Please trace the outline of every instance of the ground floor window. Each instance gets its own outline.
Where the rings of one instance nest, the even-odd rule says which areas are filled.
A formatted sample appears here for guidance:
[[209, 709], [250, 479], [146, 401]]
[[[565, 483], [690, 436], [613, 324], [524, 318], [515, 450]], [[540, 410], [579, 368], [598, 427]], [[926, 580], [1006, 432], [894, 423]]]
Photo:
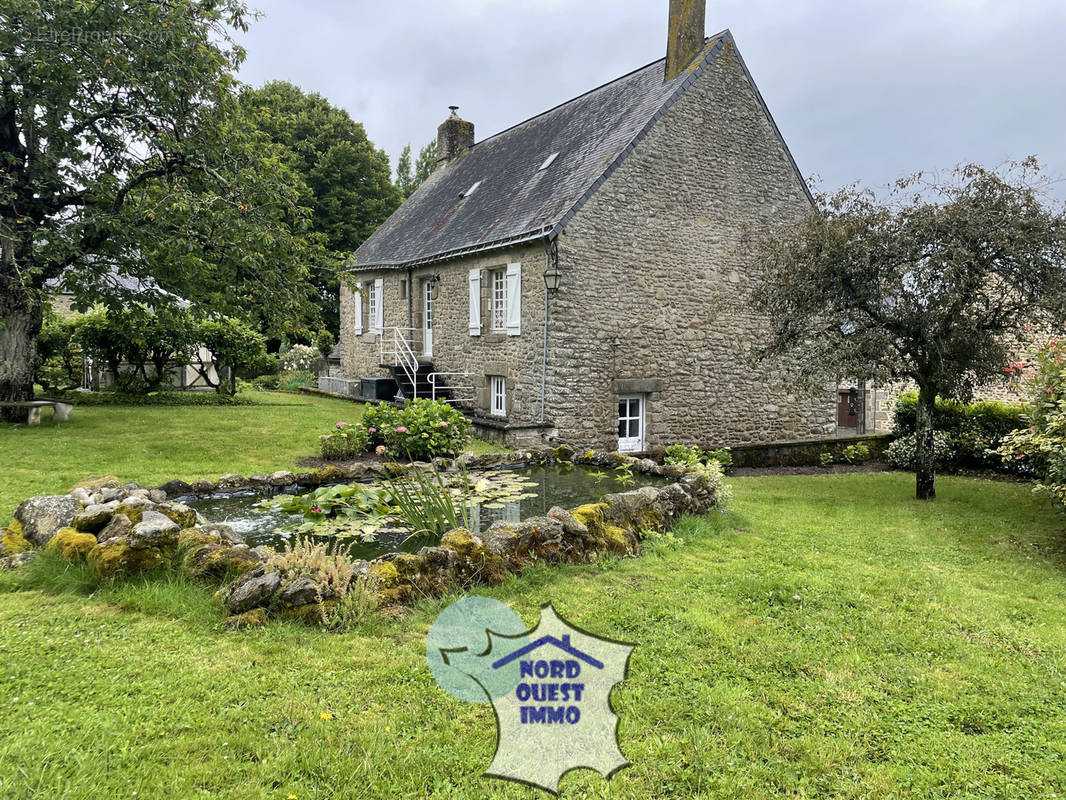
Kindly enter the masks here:
[[623, 452], [638, 452], [644, 450], [644, 409], [645, 401], [643, 395], [619, 396], [618, 409], [618, 451]]
[[505, 378], [502, 376], [489, 376], [490, 384], [490, 413], [494, 416], [506, 416], [506, 391]]

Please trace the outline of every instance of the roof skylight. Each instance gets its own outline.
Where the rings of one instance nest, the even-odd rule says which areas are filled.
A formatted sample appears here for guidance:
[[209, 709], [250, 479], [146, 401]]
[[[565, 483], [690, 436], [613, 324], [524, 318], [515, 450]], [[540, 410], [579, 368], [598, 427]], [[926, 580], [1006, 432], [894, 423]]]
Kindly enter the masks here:
[[548, 156], [541, 166], [540, 166], [538, 171], [542, 171], [548, 168], [554, 161], [558, 156], [560, 152], [555, 152]]

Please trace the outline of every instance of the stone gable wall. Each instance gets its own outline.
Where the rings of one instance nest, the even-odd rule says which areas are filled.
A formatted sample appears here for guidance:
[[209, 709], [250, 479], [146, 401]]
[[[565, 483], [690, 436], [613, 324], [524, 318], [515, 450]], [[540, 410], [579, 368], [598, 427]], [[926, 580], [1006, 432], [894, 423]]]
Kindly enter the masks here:
[[766, 325], [744, 300], [754, 278], [746, 262], [751, 227], [779, 224], [807, 211], [810, 203], [738, 60], [727, 46], [569, 224], [559, 243], [563, 286], [551, 305], [548, 405], [562, 436], [592, 447], [611, 447], [617, 436], [617, 391], [632, 387], [648, 389], [646, 445], [653, 448], [678, 441], [721, 445], [801, 439], [829, 435], [835, 430], [835, 385], [816, 392], [802, 391], [773, 370], [757, 367], [750, 349], [764, 339]]

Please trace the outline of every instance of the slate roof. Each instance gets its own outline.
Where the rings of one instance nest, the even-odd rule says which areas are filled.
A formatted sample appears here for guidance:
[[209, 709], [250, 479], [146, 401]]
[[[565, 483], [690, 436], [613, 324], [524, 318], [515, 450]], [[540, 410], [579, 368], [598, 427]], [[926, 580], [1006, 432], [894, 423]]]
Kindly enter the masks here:
[[[690, 68], [669, 82], [664, 82], [665, 57], [476, 144], [462, 158], [433, 173], [412, 196], [357, 249], [352, 268], [404, 267], [556, 234], [626, 156], [697, 75], [731, 35], [728, 30], [707, 39], [703, 51]], [[560, 154], [546, 170], [538, 171], [543, 162], [554, 153]], [[469, 198], [461, 196], [477, 181], [481, 183]]]

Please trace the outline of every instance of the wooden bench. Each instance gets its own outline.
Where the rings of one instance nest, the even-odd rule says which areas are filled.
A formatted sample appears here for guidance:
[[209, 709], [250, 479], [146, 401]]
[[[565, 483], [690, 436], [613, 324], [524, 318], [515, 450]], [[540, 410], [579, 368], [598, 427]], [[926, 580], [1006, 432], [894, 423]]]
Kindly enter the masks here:
[[27, 426], [39, 426], [42, 407], [54, 407], [54, 422], [67, 422], [74, 405], [63, 401], [44, 399], [29, 401], [14, 401], [0, 402], [0, 407], [27, 408]]

